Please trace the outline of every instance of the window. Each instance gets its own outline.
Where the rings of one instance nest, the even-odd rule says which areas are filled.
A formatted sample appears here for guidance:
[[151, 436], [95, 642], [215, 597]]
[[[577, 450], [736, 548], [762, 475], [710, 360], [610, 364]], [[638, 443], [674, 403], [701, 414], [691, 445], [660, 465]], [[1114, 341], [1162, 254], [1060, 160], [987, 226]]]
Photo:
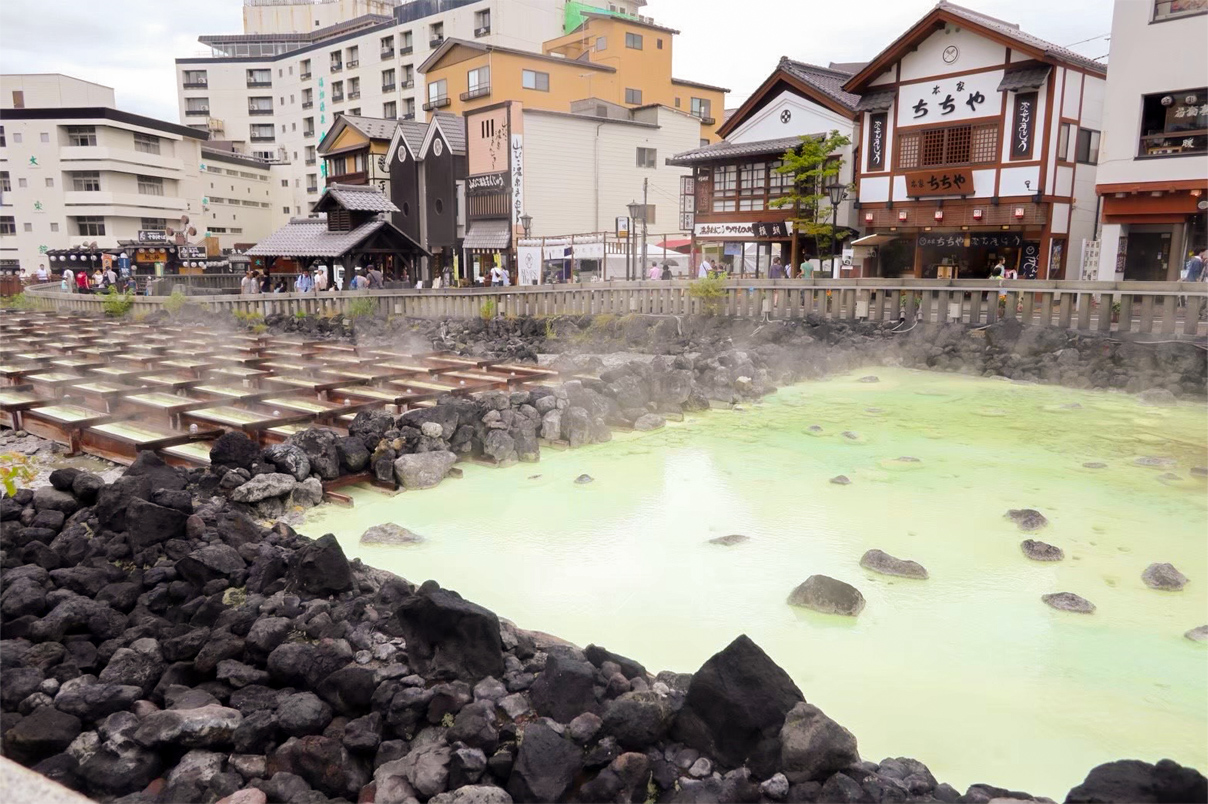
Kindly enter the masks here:
[[267, 69], [250, 69], [246, 71], [247, 77], [247, 87], [264, 87], [271, 86], [271, 70]]
[[770, 196], [778, 196], [788, 194], [792, 189], [793, 178], [791, 174], [778, 172], [783, 165], [782, 160], [777, 160], [768, 164], [768, 191]]
[[134, 148], [136, 152], [152, 154], [157, 155], [161, 153], [160, 144], [160, 138], [153, 135], [141, 133], [134, 133]]
[[440, 104], [447, 101], [447, 79], [443, 79], [427, 84], [428, 100], [429, 104]]
[[353, 68], [359, 66], [359, 46], [351, 46], [346, 49], [346, 64], [349, 68]]
[[411, 31], [406, 31], [401, 33], [400, 38], [400, 55], [409, 54], [413, 49], [413, 36]]
[[409, 64], [410, 65], [405, 65], [401, 68], [402, 88], [411, 88], [414, 84], [414, 66]]
[[67, 128], [68, 134], [69, 146], [96, 146], [97, 142], [95, 126], [70, 126]]
[[304, 127], [304, 136], [311, 137], [315, 136], [314, 117], [308, 117], [303, 119]]
[[643, 49], [643, 39], [642, 35], [630, 32], [625, 33], [625, 43], [627, 48], [640, 50]]
[[0, 126], [0, 147], [6, 147], [6, 142], [4, 128], [3, 126]]
[[300, 62], [299, 71], [300, 69], [300, 77], [305, 80], [310, 78], [312, 74], [311, 59], [305, 59]]
[[14, 108], [24, 108], [24, 93], [20, 90], [14, 90], [12, 93], [13, 104]]
[[53, 234], [59, 232], [59, 222], [50, 222], [50, 230]]
[[1072, 162], [1073, 158], [1070, 151], [1071, 141], [1070, 137], [1072, 126], [1070, 123], [1061, 123], [1059, 130], [1059, 139], [1056, 151], [1056, 159], [1059, 161]]
[[660, 50], [663, 49], [663, 41], [661, 38], [657, 38], [659, 39], [656, 39], [656, 48]]
[[392, 58], [394, 54], [394, 38], [391, 34], [391, 36], [382, 37], [380, 41], [381, 49], [381, 58], [384, 59]]
[[302, 90], [302, 101], [301, 105], [303, 109], [308, 109], [313, 107], [313, 90], [309, 88]]
[[31, 222], [25, 222], [23, 225], [23, 231], [28, 233], [33, 231], [33, 227]]
[[945, 165], [979, 164], [996, 162], [999, 154], [1000, 143], [998, 125], [994, 123], [974, 126], [967, 125], [899, 133], [897, 139], [898, 154], [896, 168], [907, 169]]
[[404, 119], [414, 119], [415, 113], [415, 100], [412, 98], [408, 98], [404, 100]]
[[250, 124], [250, 138], [252, 142], [263, 141], [275, 141], [274, 125], [270, 124]]
[[736, 205], [738, 170], [736, 165], [716, 166], [713, 170], [713, 212], [729, 212], [736, 211]]
[[140, 222], [140, 229], [150, 231], [164, 231], [167, 227], [167, 221], [163, 218], [151, 218], [143, 217]]
[[543, 91], [549, 91], [549, 74], [547, 73], [530, 70], [522, 70], [522, 88]]
[[27, 188], [27, 179], [23, 177], [18, 177], [18, 187], [22, 189]]
[[138, 188], [138, 192], [141, 194], [163, 196], [164, 192], [163, 178], [140, 175], [137, 176]]
[[711, 102], [707, 99], [693, 97], [690, 101], [690, 111], [692, 115], [702, 120], [712, 120], [711, 111]]
[[490, 33], [491, 29], [491, 14], [490, 9], [486, 9], [475, 12], [474, 23], [474, 33], [476, 37], [484, 36]]
[[607, 49], [607, 36], [598, 36], [595, 42], [595, 50], [598, 52], [603, 51]]
[[304, 152], [305, 156], [305, 163], [308, 165], [312, 165], [316, 163], [316, 146], [305, 146]]
[[344, 81], [336, 81], [331, 83], [332, 99], [333, 103], [344, 101]]
[[307, 182], [307, 193], [316, 193], [318, 188], [317, 181], [317, 174], [311, 174], [307, 174], [306, 178]]
[[1208, 11], [1208, 6], [1201, 0], [1154, 0], [1154, 6], [1153, 21], [1156, 22], [1174, 18], [1202, 14]]
[[183, 84], [184, 88], [205, 88], [208, 84], [207, 70], [185, 70], [183, 73]]
[[248, 97], [249, 109], [249, 115], [255, 116], [258, 115], [271, 115], [273, 111], [273, 105], [271, 96]]
[[630, 88], [626, 88], [625, 93], [625, 102], [629, 104], [642, 104], [642, 90]]
[[467, 76], [468, 91], [462, 95], [462, 100], [469, 100], [474, 98], [486, 96], [490, 93], [490, 72], [489, 67], [483, 67], [469, 70]]
[[339, 50], [330, 52], [330, 72], [340, 72], [343, 68], [343, 53]]
[[1146, 156], [1202, 155], [1208, 152], [1208, 89], [1202, 87], [1197, 89], [1174, 91], [1143, 96], [1140, 139], [1138, 155]]
[[430, 45], [433, 49], [437, 47], [444, 41], [444, 35], [443, 22], [430, 24]]
[[397, 119], [397, 102], [393, 101], [383, 103], [383, 117], [387, 119]]
[[0, 171], [0, 192], [8, 192], [12, 190], [10, 175], [8, 171]]
[[12, 235], [16, 234], [15, 216], [0, 216], [0, 235]]
[[359, 77], [353, 77], [348, 79], [347, 83], [348, 87], [348, 92], [347, 96], [349, 100], [360, 98], [360, 90]]
[[382, 91], [385, 92], [393, 91], [396, 86], [396, 70], [392, 68], [387, 70], [382, 71]]
[[48, 132], [40, 132], [40, 142], [45, 143], [49, 143], [50, 140]]
[[636, 162], [637, 167], [646, 168], [655, 168], [657, 165], [657, 150], [652, 148], [637, 147]]
[[186, 103], [185, 116], [208, 116], [209, 112], [208, 97], [201, 98], [186, 98]]
[[281, 185], [284, 189], [289, 187], [289, 180], [287, 179], [281, 179]]
[[93, 237], [100, 237], [106, 235], [105, 220], [103, 216], [78, 216], [74, 218], [78, 236]]
[[1099, 151], [1100, 137], [1100, 132], [1084, 128], [1080, 128], [1077, 135], [1076, 154], [1076, 161], [1085, 164], [1097, 164]]
[[351, 116], [360, 116], [362, 112], [361, 107], [354, 107], [349, 109], [347, 114]]

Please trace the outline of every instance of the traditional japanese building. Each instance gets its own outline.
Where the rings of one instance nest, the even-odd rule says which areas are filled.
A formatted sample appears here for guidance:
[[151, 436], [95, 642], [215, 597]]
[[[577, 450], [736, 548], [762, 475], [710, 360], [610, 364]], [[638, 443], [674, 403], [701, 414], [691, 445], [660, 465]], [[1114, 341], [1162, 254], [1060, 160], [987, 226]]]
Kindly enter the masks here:
[[[323, 184], [370, 185], [378, 187], [383, 193], [387, 193], [387, 176], [380, 158], [385, 156], [394, 135], [397, 121], [392, 119], [361, 117], [341, 114], [337, 116], [331, 128], [318, 144], [318, 156], [322, 163], [319, 169]], [[312, 172], [306, 176], [308, 185], [320, 181], [320, 177]]]
[[1020, 30], [1019, 26], [943, 1], [843, 84], [844, 91], [861, 95], [856, 179], [860, 224], [868, 234], [855, 243], [868, 249], [863, 263], [865, 276], [986, 277], [1000, 257], [1022, 277], [1056, 278], [1077, 277], [1082, 246], [1094, 239], [1096, 210], [1094, 187], [1103, 109], [1106, 66]]
[[[854, 141], [835, 155], [844, 162], [835, 180], [846, 185], [852, 183], [857, 97], [841, 87], [862, 64], [833, 64], [823, 67], [782, 58], [773, 73], [719, 126], [723, 141], [674, 155], [667, 164], [691, 168], [691, 175], [684, 178], [681, 194], [681, 229], [692, 232], [693, 266], [706, 257], [731, 271], [766, 275], [773, 257], [780, 257], [784, 264], [798, 265], [803, 258], [829, 258], [829, 244], [819, 245], [812, 237], [794, 236], [794, 221], [799, 211], [773, 203], [791, 191], [792, 176], [778, 172], [784, 153], [800, 145], [802, 136], [824, 137], [834, 130]], [[837, 225], [850, 230], [856, 222], [852, 203], [846, 202], [839, 205]], [[829, 202], [818, 210], [825, 214]]]

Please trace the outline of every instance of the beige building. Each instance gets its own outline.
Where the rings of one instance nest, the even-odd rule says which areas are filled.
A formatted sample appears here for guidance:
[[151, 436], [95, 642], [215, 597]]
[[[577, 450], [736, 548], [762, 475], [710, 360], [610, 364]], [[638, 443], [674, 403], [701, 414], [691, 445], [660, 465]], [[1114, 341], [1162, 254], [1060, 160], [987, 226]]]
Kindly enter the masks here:
[[[257, 240], [272, 231], [271, 214], [278, 204], [269, 164], [246, 160], [236, 167], [226, 154], [211, 155], [205, 145], [206, 134], [187, 127], [119, 110], [111, 88], [63, 75], [0, 75], [0, 262], [32, 272], [48, 253], [97, 243], [99, 249], [113, 249], [142, 240], [140, 233], [195, 228], [189, 243], [202, 243], [211, 224], [221, 247]], [[209, 197], [219, 170], [236, 169], [241, 175], [228, 178], [221, 199], [237, 199], [238, 207], [229, 214]], [[190, 219], [187, 227], [180, 226], [183, 215]], [[230, 189], [238, 179], [239, 192]]]

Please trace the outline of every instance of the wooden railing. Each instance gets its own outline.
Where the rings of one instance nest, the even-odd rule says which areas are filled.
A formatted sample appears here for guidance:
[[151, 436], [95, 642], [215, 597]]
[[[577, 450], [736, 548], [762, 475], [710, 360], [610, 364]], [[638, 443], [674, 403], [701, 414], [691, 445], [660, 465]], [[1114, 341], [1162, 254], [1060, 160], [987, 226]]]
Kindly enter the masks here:
[[[875, 279], [813, 280], [730, 280], [713, 300], [693, 296], [689, 281], [608, 282], [497, 288], [399, 290], [206, 296], [198, 301], [214, 311], [288, 315], [350, 312], [354, 301], [370, 299], [376, 314], [424, 318], [470, 318], [483, 315], [547, 316], [558, 315], [641, 314], [678, 316], [711, 313], [729, 317], [787, 319], [815, 316], [828, 319], [881, 322], [990, 324], [1013, 317], [1025, 325], [1049, 325], [1071, 330], [1126, 333], [1171, 337], [1196, 337], [1208, 330], [1200, 319], [1208, 304], [1208, 283]], [[101, 297], [62, 293], [55, 284], [31, 286], [26, 295], [40, 306], [83, 313], [103, 313]], [[133, 302], [134, 314], [160, 309], [165, 297], [136, 297]]]

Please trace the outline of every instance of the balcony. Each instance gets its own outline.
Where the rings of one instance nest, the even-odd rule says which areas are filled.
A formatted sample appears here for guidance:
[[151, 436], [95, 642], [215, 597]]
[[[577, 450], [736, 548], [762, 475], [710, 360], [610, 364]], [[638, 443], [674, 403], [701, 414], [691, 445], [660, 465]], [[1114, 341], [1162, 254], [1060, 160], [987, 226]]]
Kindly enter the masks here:
[[700, 112], [696, 112], [691, 115], [700, 119], [702, 125], [711, 126], [715, 124], [716, 120], [712, 117]]
[[430, 111], [446, 107], [451, 104], [451, 99], [446, 96], [442, 96], [428, 101], [423, 104], [423, 109], [426, 111]]
[[331, 98], [333, 104], [343, 102], [345, 98], [343, 94], [337, 95], [333, 93], [332, 100]]
[[474, 36], [477, 38], [485, 37], [491, 33], [491, 28], [488, 24], [487, 26], [479, 27], [474, 30]]
[[347, 97], [349, 101], [358, 99], [362, 96], [359, 90], [355, 90], [357, 91], [352, 91], [348, 92]]
[[399, 56], [409, 55], [413, 53], [413, 46], [408, 45], [404, 47], [400, 47], [398, 52]]
[[445, 40], [445, 37], [441, 36], [430, 38], [430, 49], [434, 50], [438, 48], [442, 45]]
[[410, 78], [405, 80], [400, 83], [400, 89], [410, 89], [414, 87], [414, 78]]
[[309, 109], [313, 108], [313, 101], [304, 101], [301, 105], [301, 109]]
[[359, 66], [359, 60], [351, 60], [346, 63], [346, 65], [350, 70]]
[[201, 109], [186, 109], [185, 116], [209, 117], [209, 111], [208, 107]]
[[247, 88], [272, 88], [272, 83], [271, 78], [268, 80], [255, 80], [249, 78], [246, 84]]
[[305, 165], [312, 166], [316, 164], [316, 159], [313, 155], [305, 159]]
[[310, 80], [312, 77], [312, 72], [308, 72], [300, 73], [300, 80]]
[[208, 88], [208, 81], [203, 80], [201, 81], [186, 81], [182, 84], [184, 89], [204, 89]]
[[380, 56], [381, 60], [389, 60], [394, 58], [395, 52], [393, 49], [385, 49], [381, 51]]
[[364, 171], [334, 175], [329, 175], [326, 180], [329, 185], [335, 183], [359, 185], [366, 185], [369, 183], [368, 178], [368, 173]]
[[318, 186], [308, 186], [306, 190], [307, 194], [318, 194]]
[[271, 107], [266, 109], [249, 107], [248, 112], [248, 116], [264, 116], [273, 114], [273, 110]]
[[408, 112], [401, 115], [400, 120], [415, 120], [415, 112]]
[[261, 135], [252, 134], [249, 138], [251, 142], [275, 142], [275, 134]]
[[343, 63], [333, 63], [330, 67], [330, 72], [335, 73], [341, 72], [343, 68]]
[[397, 86], [393, 83], [389, 84], [383, 84], [381, 90], [383, 93], [390, 92], [394, 92]]
[[483, 97], [489, 96], [491, 91], [490, 85], [480, 85], [472, 88], [468, 91], [460, 94], [460, 99], [463, 101], [467, 101]]
[[309, 130], [303, 130], [304, 137], [315, 137], [315, 132], [314, 128]]

